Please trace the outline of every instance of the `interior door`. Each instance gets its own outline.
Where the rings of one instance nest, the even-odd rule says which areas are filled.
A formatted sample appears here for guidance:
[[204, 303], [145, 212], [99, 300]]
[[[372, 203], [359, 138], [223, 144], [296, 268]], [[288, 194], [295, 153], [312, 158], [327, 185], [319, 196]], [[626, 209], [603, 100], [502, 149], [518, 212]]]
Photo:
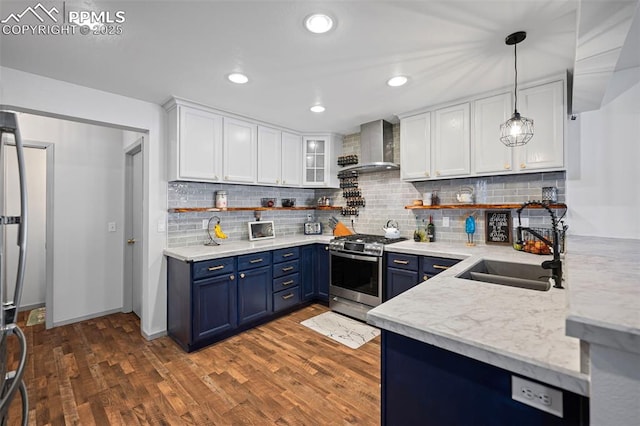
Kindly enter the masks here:
[[125, 254], [123, 298], [123, 312], [133, 311], [140, 319], [142, 315], [142, 266], [143, 244], [143, 157], [142, 146], [143, 138], [136, 142], [134, 147], [126, 153], [125, 163], [126, 167], [125, 221], [125, 239], [126, 243]]

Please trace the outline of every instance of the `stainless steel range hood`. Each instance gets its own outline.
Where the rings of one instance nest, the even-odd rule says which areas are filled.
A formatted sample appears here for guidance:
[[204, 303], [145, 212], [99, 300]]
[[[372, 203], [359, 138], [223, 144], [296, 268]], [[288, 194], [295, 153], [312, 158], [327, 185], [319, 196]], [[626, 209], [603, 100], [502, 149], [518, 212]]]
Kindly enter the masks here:
[[356, 170], [363, 173], [382, 171], [398, 170], [400, 166], [393, 162], [394, 153], [392, 124], [383, 120], [379, 120], [361, 125], [360, 140], [360, 149], [359, 164], [342, 169], [348, 171]]

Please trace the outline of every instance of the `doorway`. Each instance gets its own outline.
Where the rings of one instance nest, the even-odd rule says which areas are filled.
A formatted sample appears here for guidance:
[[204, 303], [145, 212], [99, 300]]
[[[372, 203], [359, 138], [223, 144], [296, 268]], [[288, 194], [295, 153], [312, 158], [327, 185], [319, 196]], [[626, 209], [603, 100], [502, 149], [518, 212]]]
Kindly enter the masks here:
[[[51, 327], [52, 309], [48, 297], [51, 291], [53, 263], [53, 254], [51, 250], [53, 237], [52, 220], [53, 160], [54, 145], [49, 143], [23, 141], [26, 176], [28, 211], [27, 254], [23, 289], [19, 310], [24, 311], [46, 306], [47, 327]], [[18, 215], [20, 199], [15, 145], [5, 145], [5, 175], [3, 181], [7, 215]], [[16, 244], [18, 227], [7, 227], [4, 241], [7, 268], [4, 272], [8, 295], [13, 295], [15, 284], [19, 251]]]
[[143, 138], [139, 138], [126, 152], [125, 165], [125, 235], [126, 240], [124, 270], [124, 297], [123, 304], [125, 312], [133, 312], [142, 319], [142, 280], [143, 230]]

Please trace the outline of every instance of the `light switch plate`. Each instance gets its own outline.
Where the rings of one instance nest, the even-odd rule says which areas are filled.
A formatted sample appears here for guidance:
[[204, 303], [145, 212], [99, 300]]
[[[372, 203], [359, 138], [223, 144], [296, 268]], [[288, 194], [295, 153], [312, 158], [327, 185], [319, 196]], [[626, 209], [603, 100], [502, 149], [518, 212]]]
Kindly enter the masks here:
[[116, 222], [109, 222], [108, 225], [108, 232], [116, 232]]
[[520, 225], [523, 227], [529, 227], [529, 218], [527, 217], [522, 217], [524, 218], [520, 218]]
[[166, 227], [165, 222], [164, 220], [159, 220], [157, 224], [157, 232], [161, 233], [166, 231]]
[[450, 226], [450, 222], [449, 217], [443, 217], [442, 222], [442, 226], [444, 227], [448, 227]]
[[207, 229], [208, 225], [208, 221], [210, 220], [206, 219], [203, 219], [202, 222], [202, 229]]

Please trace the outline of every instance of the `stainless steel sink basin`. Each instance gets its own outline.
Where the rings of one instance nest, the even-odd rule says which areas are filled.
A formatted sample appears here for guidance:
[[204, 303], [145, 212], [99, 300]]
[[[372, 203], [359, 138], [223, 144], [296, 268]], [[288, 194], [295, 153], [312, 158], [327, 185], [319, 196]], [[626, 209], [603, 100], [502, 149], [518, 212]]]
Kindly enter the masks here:
[[488, 260], [481, 260], [455, 277], [459, 278], [496, 284], [523, 288], [541, 291], [548, 291], [551, 285], [549, 281], [550, 274], [549, 270], [545, 270], [539, 265], [524, 264], [508, 262]]

